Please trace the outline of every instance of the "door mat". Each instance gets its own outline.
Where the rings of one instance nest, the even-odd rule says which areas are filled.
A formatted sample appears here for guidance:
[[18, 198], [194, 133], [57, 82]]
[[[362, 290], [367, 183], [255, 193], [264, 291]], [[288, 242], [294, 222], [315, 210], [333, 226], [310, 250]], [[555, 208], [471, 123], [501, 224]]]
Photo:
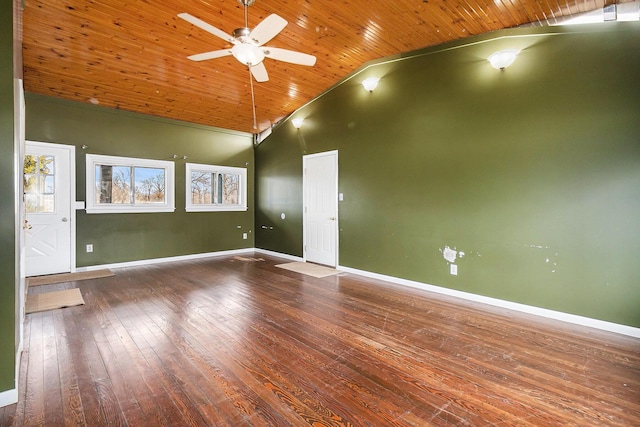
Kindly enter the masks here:
[[293, 263], [280, 264], [275, 266], [277, 267], [296, 272], [312, 276], [318, 278], [334, 275], [339, 273], [339, 271], [335, 269], [310, 263], [302, 262], [291, 262]]
[[27, 314], [55, 309], [81, 305], [85, 304], [80, 290], [77, 288], [67, 290], [48, 292], [36, 294], [28, 294], [27, 296], [25, 309]]
[[252, 262], [261, 262], [265, 260], [262, 258], [249, 257], [235, 256], [234, 259], [239, 261]]
[[108, 269], [101, 269], [103, 270], [83, 271], [85, 272], [67, 273], [31, 277], [27, 278], [27, 286], [34, 286], [67, 282], [74, 281], [107, 277], [116, 275]]

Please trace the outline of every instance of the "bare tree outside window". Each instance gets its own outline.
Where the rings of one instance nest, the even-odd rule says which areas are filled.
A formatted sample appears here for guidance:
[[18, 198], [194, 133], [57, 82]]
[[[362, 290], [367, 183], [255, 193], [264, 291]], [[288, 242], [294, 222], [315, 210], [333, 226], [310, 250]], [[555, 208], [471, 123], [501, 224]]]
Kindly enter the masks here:
[[212, 175], [210, 172], [198, 171], [191, 171], [191, 200], [193, 204], [208, 204], [212, 203]]
[[166, 186], [164, 173], [164, 169], [135, 167], [134, 169], [136, 186], [135, 184], [135, 203], [164, 203]]
[[239, 203], [239, 175], [235, 174], [219, 174], [220, 179], [222, 183], [222, 203], [225, 204], [234, 204], [234, 205]]

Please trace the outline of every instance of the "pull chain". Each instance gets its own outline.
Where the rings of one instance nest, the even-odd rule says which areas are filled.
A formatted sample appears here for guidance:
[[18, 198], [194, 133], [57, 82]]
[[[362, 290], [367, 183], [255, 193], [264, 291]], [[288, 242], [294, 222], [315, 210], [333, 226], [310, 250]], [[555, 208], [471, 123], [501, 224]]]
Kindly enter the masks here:
[[250, 79], [251, 97], [252, 102], [253, 120], [253, 128], [257, 130], [257, 123], [256, 110], [254, 92], [253, 81], [253, 77], [251, 73], [251, 66], [249, 66], [249, 71], [250, 71], [249, 75]]

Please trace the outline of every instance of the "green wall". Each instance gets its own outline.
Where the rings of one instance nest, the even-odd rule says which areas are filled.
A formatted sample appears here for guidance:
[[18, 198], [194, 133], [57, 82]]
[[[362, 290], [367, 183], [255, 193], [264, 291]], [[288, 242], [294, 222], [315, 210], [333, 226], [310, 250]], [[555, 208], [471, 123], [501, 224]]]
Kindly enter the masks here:
[[[640, 328], [640, 83], [640, 23], [620, 23], [595, 26], [536, 28], [502, 31], [371, 63], [294, 114], [306, 118], [299, 132], [286, 120], [256, 150], [256, 246], [301, 257], [302, 249], [302, 155], [331, 150], [339, 150], [339, 191], [345, 195], [339, 206], [339, 265]], [[515, 63], [504, 71], [495, 70], [485, 60], [492, 52], [506, 48], [523, 49]], [[456, 260], [458, 276], [452, 276], [442, 252], [446, 246], [465, 253]], [[360, 81], [369, 76], [381, 77], [378, 88], [371, 94], [363, 89]]]
[[0, 4], [0, 197], [2, 201], [0, 207], [0, 282], [0, 392], [14, 389], [15, 365], [15, 323], [16, 319], [15, 298], [16, 277], [15, 228], [16, 215], [14, 206], [17, 197], [15, 189], [15, 181], [14, 116], [13, 71], [13, 17], [12, 2], [3, 0]]
[[[175, 213], [87, 214], [82, 210], [77, 210], [76, 263], [78, 267], [246, 248], [254, 248], [253, 231], [253, 195], [254, 165], [253, 140], [252, 135], [163, 119], [31, 94], [26, 95], [26, 140], [67, 144], [76, 146], [76, 200], [85, 201], [85, 153], [165, 160], [171, 160], [173, 155], [187, 156], [187, 160], [175, 159]], [[185, 212], [185, 162], [231, 166], [247, 168], [249, 209], [245, 212]], [[86, 244], [93, 244], [94, 252], [85, 253]], [[243, 241], [241, 233], [248, 233], [249, 239]]]

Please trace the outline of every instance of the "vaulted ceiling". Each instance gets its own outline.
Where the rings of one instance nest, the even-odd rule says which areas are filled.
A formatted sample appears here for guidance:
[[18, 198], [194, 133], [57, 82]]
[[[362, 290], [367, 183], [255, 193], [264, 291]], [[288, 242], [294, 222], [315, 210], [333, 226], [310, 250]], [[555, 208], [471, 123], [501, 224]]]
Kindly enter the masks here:
[[415, 0], [257, 0], [248, 9], [248, 24], [252, 29], [273, 12], [288, 21], [288, 26], [266, 45], [313, 54], [318, 60], [312, 68], [268, 59], [264, 61], [270, 81], [259, 83], [254, 81], [257, 127], [254, 128], [249, 70], [231, 55], [196, 63], [186, 58], [190, 55], [220, 49], [231, 48], [231, 44], [178, 17], [178, 13], [187, 12], [227, 33], [244, 26], [244, 7], [238, 0], [25, 0], [23, 15], [23, 58], [25, 91], [34, 93], [234, 130], [255, 133], [270, 127], [335, 84], [368, 61], [486, 32], [528, 24], [545, 25], [558, 19], [603, 7], [612, 0]]

